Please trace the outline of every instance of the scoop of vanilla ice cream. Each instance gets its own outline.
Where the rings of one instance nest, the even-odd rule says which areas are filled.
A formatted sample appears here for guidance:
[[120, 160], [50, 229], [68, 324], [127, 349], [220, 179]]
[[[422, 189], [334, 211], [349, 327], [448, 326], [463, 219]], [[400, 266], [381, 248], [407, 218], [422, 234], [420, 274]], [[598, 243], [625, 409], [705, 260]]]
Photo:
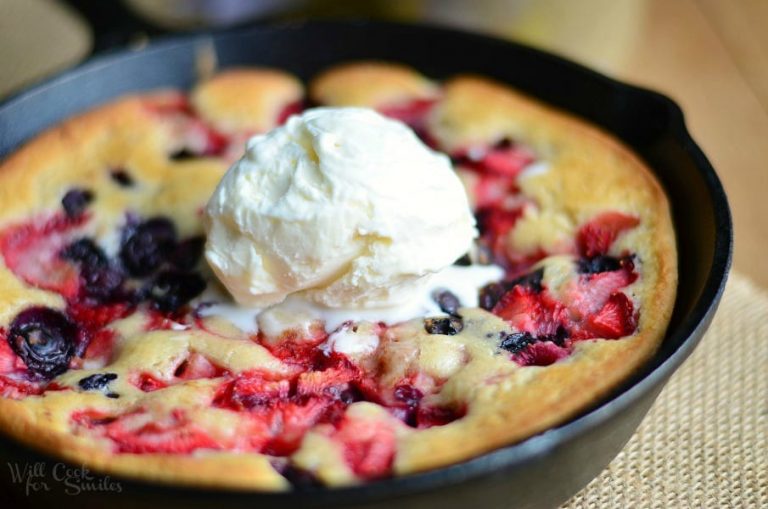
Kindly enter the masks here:
[[315, 108], [290, 118], [284, 126], [248, 140], [245, 155], [228, 170], [206, 207], [205, 224], [207, 234], [206, 257], [214, 272], [240, 305], [263, 306], [279, 303], [292, 293], [329, 307], [381, 307], [402, 303], [434, 273], [447, 266], [467, 252], [477, 231], [463, 186], [445, 156], [429, 149], [403, 124], [362, 108]]

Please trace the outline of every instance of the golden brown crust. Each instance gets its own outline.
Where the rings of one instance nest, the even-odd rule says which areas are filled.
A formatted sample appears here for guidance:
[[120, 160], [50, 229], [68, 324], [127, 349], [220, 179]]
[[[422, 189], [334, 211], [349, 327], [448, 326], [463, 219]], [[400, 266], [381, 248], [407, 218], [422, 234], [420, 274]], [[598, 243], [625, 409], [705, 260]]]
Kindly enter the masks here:
[[269, 69], [241, 68], [224, 71], [197, 85], [191, 93], [191, 100], [195, 109], [203, 119], [213, 124], [216, 128], [225, 133], [237, 133], [241, 132], [256, 133], [263, 132], [274, 126], [280, 114], [286, 106], [300, 101], [303, 97], [303, 86], [293, 75], [277, 70]]
[[[324, 72], [310, 84], [312, 100], [323, 104], [379, 107], [415, 99], [440, 97], [427, 122], [441, 149], [451, 152], [509, 137], [530, 146], [549, 169], [520, 179], [521, 192], [537, 204], [535, 212], [522, 218], [507, 241], [515, 249], [558, 244], [560, 237], [572, 238], [578, 227], [605, 210], [618, 210], [638, 217], [641, 225], [621, 236], [613, 249], [618, 253], [628, 250], [637, 254], [639, 280], [624, 290], [639, 310], [638, 333], [625, 339], [578, 341], [571, 356], [547, 367], [521, 367], [498, 353], [498, 345], [486, 336], [508, 327], [501, 319], [480, 309], [462, 310], [466, 329], [452, 337], [426, 335], [420, 320], [399, 325], [387, 332], [393, 348], [383, 347], [381, 362], [389, 362], [392, 378], [409, 363], [446, 383], [430, 402], [441, 406], [467, 405], [467, 416], [446, 425], [418, 430], [404, 426], [371, 403], [355, 403], [347, 409], [369, 419], [392, 420], [398, 441], [394, 467], [396, 475], [442, 466], [518, 441], [562, 422], [603, 398], [647, 361], [659, 346], [673, 307], [677, 277], [675, 241], [666, 196], [645, 165], [613, 137], [588, 124], [484, 78], [467, 75], [450, 80], [440, 89], [412, 69], [393, 64], [351, 63]], [[102, 471], [170, 483], [276, 490], [288, 485], [264, 455], [247, 452], [198, 453], [191, 455], [115, 454], [109, 441], [82, 434], [72, 425], [71, 414], [84, 408], [108, 412], [139, 407], [158, 414], [181, 405], [222, 441], [238, 433], [245, 424], [242, 418], [209, 406], [216, 379], [193, 381], [145, 394], [126, 381], [137, 365], [161, 377], [187, 352], [201, 352], [235, 374], [253, 368], [276, 372], [289, 369], [262, 347], [229, 328], [220, 336], [202, 331], [143, 332], [143, 316], [134, 316], [113, 324], [119, 347], [108, 369], [121, 375], [115, 385], [122, 398], [113, 401], [95, 393], [51, 392], [17, 401], [0, 398], [0, 429], [26, 444]], [[39, 136], [0, 166], [0, 223], [2, 227], [55, 209], [67, 189], [80, 185], [95, 190], [94, 219], [87, 233], [103, 240], [122, 222], [126, 210], [171, 217], [183, 236], [202, 233], [197, 214], [226, 168], [226, 162], [211, 157], [179, 162], [168, 158], [183, 135], [178, 119], [158, 112], [179, 102], [179, 93], [167, 92], [119, 100], [74, 118]], [[197, 87], [191, 96], [194, 109], [221, 131], [262, 131], [273, 127], [280, 108], [301, 98], [299, 81], [278, 71], [239, 70], [224, 73]], [[321, 432], [311, 431], [292, 459], [332, 485], [359, 481], [344, 462], [340, 447]], [[61, 296], [22, 283], [3, 263], [0, 267], [0, 321], [5, 327], [20, 310], [33, 304], [63, 308]], [[109, 176], [110, 168], [126, 168], [139, 184], [135, 193], [117, 189]], [[62, 374], [56, 381], [70, 387], [94, 369]], [[557, 262], [552, 258], [540, 262], [546, 271]]]
[[396, 104], [415, 99], [426, 99], [435, 97], [438, 91], [436, 85], [411, 68], [399, 64], [379, 62], [351, 62], [336, 66], [320, 74], [312, 80], [310, 88], [310, 97], [315, 103], [331, 106], [354, 106], [377, 107]]

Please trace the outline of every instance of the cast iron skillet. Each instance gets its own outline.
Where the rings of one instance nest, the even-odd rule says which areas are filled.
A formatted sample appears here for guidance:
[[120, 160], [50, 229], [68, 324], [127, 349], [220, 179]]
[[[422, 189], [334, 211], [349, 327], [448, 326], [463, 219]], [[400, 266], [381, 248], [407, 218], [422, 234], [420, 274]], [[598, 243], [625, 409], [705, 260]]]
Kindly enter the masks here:
[[60, 507], [179, 507], [256, 507], [260, 509], [300, 507], [348, 507], [383, 508], [396, 504], [402, 509], [487, 507], [548, 508], [563, 503], [596, 476], [618, 453], [630, 437], [672, 373], [692, 351], [709, 324], [721, 296], [731, 260], [732, 234], [730, 213], [724, 191], [710, 163], [688, 134], [678, 105], [662, 95], [620, 83], [561, 58], [517, 44], [448, 29], [377, 22], [308, 22], [170, 39], [137, 51], [122, 51], [98, 58], [15, 97], [0, 107], [0, 158], [40, 131], [80, 111], [126, 93], [171, 86], [186, 88], [195, 82], [195, 53], [202, 44], [213, 42], [220, 66], [263, 65], [286, 69], [306, 80], [332, 64], [354, 59], [371, 58], [404, 62], [439, 80], [458, 73], [474, 72], [506, 82], [551, 104], [580, 115], [614, 133], [644, 158], [663, 184], [671, 198], [679, 250], [680, 281], [677, 300], [668, 334], [658, 354], [637, 376], [603, 404], [564, 425], [520, 443], [447, 468], [346, 489], [299, 489], [290, 493], [268, 494], [199, 490], [120, 480], [121, 493], [92, 491], [66, 497], [62, 466], [54, 470], [58, 462], [4, 438], [0, 442], [0, 460], [21, 465], [42, 460], [49, 479], [49, 489], [25, 494], [24, 484], [0, 474], [16, 505], [55, 504]]

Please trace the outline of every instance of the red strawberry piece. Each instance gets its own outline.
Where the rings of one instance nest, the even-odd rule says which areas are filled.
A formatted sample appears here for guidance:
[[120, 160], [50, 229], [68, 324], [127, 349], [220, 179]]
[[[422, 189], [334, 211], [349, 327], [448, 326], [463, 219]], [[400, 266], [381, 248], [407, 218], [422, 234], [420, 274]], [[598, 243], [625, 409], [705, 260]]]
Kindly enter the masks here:
[[207, 378], [216, 378], [226, 375], [228, 371], [216, 365], [210, 361], [204, 356], [196, 352], [192, 352], [185, 360], [181, 362], [175, 371], [174, 376], [181, 380], [191, 380]]
[[607, 254], [612, 245], [621, 233], [629, 229], [636, 227], [639, 223], [639, 218], [618, 212], [606, 212], [599, 215], [580, 228], [577, 237], [577, 242], [581, 256], [590, 257]]
[[517, 187], [514, 179], [506, 176], [490, 175], [481, 175], [473, 188], [475, 208], [480, 209], [491, 207], [498, 207], [509, 195], [517, 190]]
[[104, 435], [115, 442], [117, 451], [127, 453], [154, 453], [177, 454], [189, 453], [199, 449], [218, 449], [222, 446], [203, 429], [189, 420], [181, 410], [175, 410], [167, 417], [159, 421], [140, 412], [124, 415], [104, 425], [103, 429]]
[[541, 341], [529, 345], [524, 349], [512, 356], [514, 361], [523, 366], [547, 366], [552, 364], [558, 360], [568, 356], [570, 352], [568, 348], [559, 346], [550, 341]]
[[617, 292], [612, 295], [598, 312], [588, 317], [584, 325], [585, 329], [592, 333], [594, 337], [600, 338], [615, 339], [629, 335], [635, 331], [637, 323], [633, 305], [630, 299], [623, 292]]
[[534, 161], [534, 156], [529, 150], [517, 145], [511, 145], [509, 146], [500, 146], [489, 150], [480, 162], [482, 169], [486, 172], [513, 178], [517, 177], [524, 168]]
[[483, 243], [492, 251], [496, 262], [506, 266], [508, 257], [507, 240], [508, 234], [523, 213], [523, 208], [516, 208], [509, 210], [498, 207], [489, 207], [477, 211], [476, 216]]
[[586, 316], [596, 312], [603, 306], [610, 296], [618, 290], [627, 286], [637, 279], [637, 274], [627, 269], [593, 274], [583, 274], [570, 282], [563, 292], [563, 298], [574, 320], [581, 320]]
[[301, 374], [298, 379], [297, 384], [297, 394], [300, 396], [313, 396], [322, 395], [332, 397], [339, 397], [343, 391], [349, 388], [350, 383], [360, 380], [361, 376], [360, 370], [355, 367], [349, 362], [345, 362], [339, 366], [325, 369], [321, 371], [309, 371]]
[[288, 363], [306, 367], [310, 367], [317, 363], [318, 357], [324, 354], [316, 347], [327, 340], [328, 335], [325, 331], [322, 322], [317, 322], [311, 326], [308, 336], [299, 331], [293, 330], [286, 331], [280, 338], [270, 341], [261, 336], [257, 337], [258, 342], [269, 350], [276, 357]]
[[133, 312], [134, 308], [128, 304], [124, 303], [103, 304], [91, 306], [80, 302], [72, 302], [67, 309], [67, 314], [75, 321], [85, 329], [91, 332], [96, 331], [116, 320], [123, 318], [129, 315]]
[[15, 354], [7, 341], [5, 332], [3, 329], [0, 333], [0, 374], [5, 374], [17, 372], [24, 372], [27, 368], [22, 359]]
[[132, 384], [144, 392], [152, 392], [156, 390], [162, 389], [168, 386], [168, 384], [148, 373], [143, 372], [132, 376], [131, 375], [130, 380]]
[[111, 357], [113, 351], [115, 336], [114, 331], [107, 329], [102, 329], [91, 335], [90, 339], [83, 355], [83, 359], [94, 360], [99, 360], [105, 364], [108, 362]]
[[296, 101], [290, 103], [283, 107], [278, 116], [276, 120], [276, 125], [282, 125], [287, 121], [290, 116], [301, 113], [304, 109], [304, 105], [302, 101]]
[[416, 418], [417, 424], [417, 428], [421, 429], [448, 424], [462, 417], [466, 414], [466, 408], [454, 408], [427, 406], [423, 406], [418, 409]]
[[568, 322], [568, 315], [565, 307], [550, 297], [546, 291], [536, 292], [533, 288], [517, 285], [503, 296], [493, 309], [493, 313], [507, 321], [518, 330], [528, 332], [535, 336], [552, 336], [557, 334], [558, 328], [566, 326]]
[[298, 449], [302, 439], [306, 432], [324, 417], [328, 408], [332, 403], [330, 399], [324, 398], [312, 398], [302, 403], [288, 402], [281, 402], [267, 412], [265, 419], [273, 437], [265, 444], [262, 452], [269, 455], [280, 456], [290, 455]]
[[32, 286], [57, 292], [69, 299], [76, 297], [79, 289], [79, 275], [75, 266], [62, 259], [58, 254], [74, 234], [77, 227], [82, 225], [87, 219], [89, 213], [84, 213], [74, 218], [69, 218], [62, 214], [57, 214], [45, 220], [39, 220], [9, 227], [0, 234], [0, 249], [7, 267], [16, 275]]
[[205, 148], [203, 150], [203, 155], [208, 156], [216, 156], [220, 155], [225, 151], [229, 144], [229, 140], [228, 137], [212, 128], [207, 125], [205, 130], [206, 138]]
[[286, 400], [291, 392], [291, 385], [290, 380], [280, 378], [275, 375], [259, 371], [252, 371], [242, 373], [232, 380], [223, 384], [219, 389], [213, 401], [214, 407], [227, 408], [238, 411], [271, 406], [282, 400]]
[[353, 418], [347, 414], [332, 437], [342, 444], [346, 461], [356, 475], [367, 480], [384, 478], [390, 474], [394, 457], [396, 445], [396, 439], [394, 430], [388, 422]]
[[378, 109], [381, 114], [400, 121], [410, 126], [415, 129], [420, 129], [424, 127], [426, 117], [429, 112], [436, 102], [435, 99], [414, 99], [406, 102], [379, 107]]
[[22, 399], [31, 395], [38, 395], [43, 393], [44, 389], [40, 384], [14, 376], [4, 375], [0, 375], [0, 397], [11, 399]]
[[92, 409], [85, 409], [83, 410], [79, 410], [72, 413], [70, 419], [74, 425], [90, 429], [115, 421], [115, 418], [104, 412]]

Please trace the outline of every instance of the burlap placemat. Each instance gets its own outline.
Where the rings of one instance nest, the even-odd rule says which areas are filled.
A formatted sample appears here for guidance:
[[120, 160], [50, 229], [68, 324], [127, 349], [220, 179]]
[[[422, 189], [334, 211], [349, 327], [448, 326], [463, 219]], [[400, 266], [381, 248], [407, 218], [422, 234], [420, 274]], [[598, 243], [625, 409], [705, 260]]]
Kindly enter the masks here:
[[730, 279], [719, 310], [709, 331], [693, 354], [673, 377], [632, 439], [605, 471], [563, 507], [568, 509], [597, 508], [768, 508], [768, 294], [756, 287], [744, 277], [735, 272]]

